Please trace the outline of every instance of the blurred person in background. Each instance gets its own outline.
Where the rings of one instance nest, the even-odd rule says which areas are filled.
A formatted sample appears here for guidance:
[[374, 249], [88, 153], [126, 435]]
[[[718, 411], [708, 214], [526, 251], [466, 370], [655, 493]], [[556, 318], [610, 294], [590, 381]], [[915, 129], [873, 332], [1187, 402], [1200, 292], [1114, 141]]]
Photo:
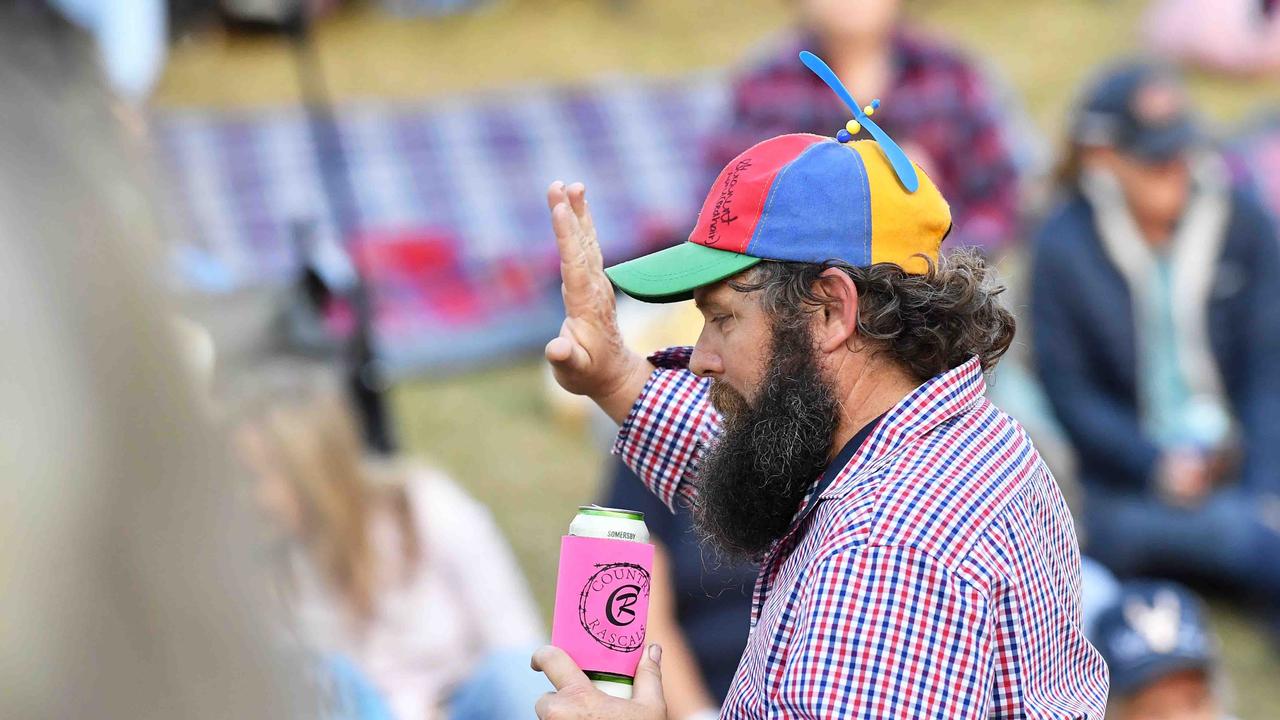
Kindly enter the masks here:
[[181, 365], [166, 300], [152, 282], [161, 237], [140, 151], [120, 125], [91, 40], [37, 3], [0, 2], [0, 260], [0, 321], [6, 345], [0, 356], [0, 458], [0, 685], [0, 717], [15, 720], [54, 718], [142, 720], [317, 717], [291, 701], [292, 676], [263, 640], [260, 600], [248, 578], [247, 523], [226, 480], [230, 467]]
[[256, 475], [252, 496], [275, 534], [280, 587], [301, 641], [326, 655], [349, 658], [384, 695], [397, 718], [505, 719], [530, 716], [534, 700], [551, 686], [528, 667], [528, 654], [545, 636], [521, 571], [488, 511], [438, 470], [405, 460], [366, 457], [354, 419], [338, 384], [319, 370], [292, 366], [262, 370], [248, 401], [241, 403], [233, 441], [237, 454]]
[[1123, 583], [1109, 606], [1103, 610], [1090, 628], [1091, 640], [1103, 655], [1112, 674], [1107, 720], [1225, 720], [1226, 699], [1217, 648], [1218, 642], [1211, 627], [1202, 601], [1186, 588], [1167, 581], [1136, 580]]
[[1219, 157], [1206, 148], [1177, 77], [1165, 68], [1142, 61], [1126, 61], [1104, 71], [1088, 89], [1077, 112], [1062, 173], [1063, 203], [1049, 216], [1036, 241], [1032, 283], [1032, 317], [1036, 360], [1047, 394], [1078, 455], [1079, 474], [1085, 489], [1085, 545], [1091, 554], [1123, 578], [1138, 575], [1187, 576], [1238, 584], [1274, 606], [1280, 589], [1280, 401], [1280, 244], [1265, 212], [1249, 195], [1229, 185]]
[[1215, 71], [1246, 76], [1265, 76], [1280, 73], [1280, 0], [1156, 0], [1149, 8], [1143, 23], [1143, 35], [1153, 50], [1172, 60]]
[[713, 177], [730, 160], [759, 141], [783, 133], [803, 131], [832, 136], [849, 121], [848, 110], [817, 77], [796, 60], [799, 50], [808, 49], [823, 57], [860, 102], [883, 101], [874, 118], [932, 178], [949, 202], [955, 225], [947, 246], [976, 246], [992, 257], [1014, 245], [1019, 221], [1019, 174], [1005, 121], [1012, 113], [1002, 106], [989, 80], [961, 53], [911, 29], [902, 16], [903, 0], [791, 0], [799, 25], [793, 33], [761, 49], [733, 83], [729, 125], [712, 133], [707, 153], [708, 176]]

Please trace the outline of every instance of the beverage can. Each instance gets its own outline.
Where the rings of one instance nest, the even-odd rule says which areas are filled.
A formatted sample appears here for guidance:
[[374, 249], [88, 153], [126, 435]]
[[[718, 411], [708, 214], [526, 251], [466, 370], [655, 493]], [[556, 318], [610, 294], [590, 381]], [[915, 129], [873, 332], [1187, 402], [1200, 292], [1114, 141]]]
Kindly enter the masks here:
[[[614, 617], [612, 608], [616, 608], [619, 615], [647, 608], [651, 554], [648, 562], [639, 564], [627, 563], [606, 564], [594, 563], [594, 567], [603, 569], [592, 575], [593, 582], [580, 590], [578, 619], [586, 622], [591, 630], [597, 628], [590, 618], [583, 615], [589, 595], [593, 590], [610, 592], [604, 619], [620, 626], [628, 623], [629, 617]], [[568, 537], [590, 538], [648, 545], [650, 538], [643, 512], [593, 505], [582, 505], [569, 525]], [[583, 666], [583, 671], [597, 688], [614, 697], [631, 698], [633, 677], [613, 669], [607, 670]], [[609, 645], [610, 650], [631, 653], [633, 642], [609, 637], [597, 637], [596, 642]], [[641, 617], [636, 625], [643, 625], [645, 618]], [[557, 587], [558, 594], [569, 589]], [[565, 560], [562, 548], [562, 565]]]
[[650, 539], [643, 512], [603, 507], [595, 505], [582, 505], [569, 526], [569, 535], [581, 537], [590, 537], [612, 539], [647, 543]]

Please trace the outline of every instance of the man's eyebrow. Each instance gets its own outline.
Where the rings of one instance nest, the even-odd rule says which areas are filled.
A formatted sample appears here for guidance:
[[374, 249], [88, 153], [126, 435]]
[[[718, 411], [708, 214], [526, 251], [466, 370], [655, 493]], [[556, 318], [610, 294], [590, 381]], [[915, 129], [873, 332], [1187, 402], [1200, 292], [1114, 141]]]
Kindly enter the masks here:
[[704, 312], [717, 311], [723, 311], [724, 307], [723, 303], [713, 298], [708, 298], [704, 299], [695, 297], [694, 299], [695, 305], [698, 309]]

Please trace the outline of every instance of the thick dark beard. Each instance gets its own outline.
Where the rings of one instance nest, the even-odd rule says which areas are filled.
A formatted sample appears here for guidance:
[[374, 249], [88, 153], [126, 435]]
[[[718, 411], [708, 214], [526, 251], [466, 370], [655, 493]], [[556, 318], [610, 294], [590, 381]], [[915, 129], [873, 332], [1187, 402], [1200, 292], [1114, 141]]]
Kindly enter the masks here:
[[768, 368], [753, 402], [724, 384], [714, 384], [711, 390], [712, 403], [724, 414], [724, 431], [703, 459], [698, 470], [699, 491], [693, 514], [700, 533], [730, 559], [755, 560], [786, 532], [803, 499], [826, 464], [837, 423], [837, 403], [832, 386], [825, 380], [817, 363], [810, 329], [805, 323], [797, 328], [774, 325]]

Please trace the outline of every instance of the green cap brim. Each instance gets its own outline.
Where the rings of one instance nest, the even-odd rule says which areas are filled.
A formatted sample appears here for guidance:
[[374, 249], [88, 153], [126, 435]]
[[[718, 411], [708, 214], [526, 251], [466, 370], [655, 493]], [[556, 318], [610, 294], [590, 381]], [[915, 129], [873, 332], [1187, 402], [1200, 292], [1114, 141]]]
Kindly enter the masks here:
[[683, 243], [606, 269], [606, 274], [615, 285], [626, 294], [643, 301], [661, 303], [688, 300], [696, 288], [712, 284], [733, 276], [761, 262], [760, 258], [713, 248], [690, 242]]

